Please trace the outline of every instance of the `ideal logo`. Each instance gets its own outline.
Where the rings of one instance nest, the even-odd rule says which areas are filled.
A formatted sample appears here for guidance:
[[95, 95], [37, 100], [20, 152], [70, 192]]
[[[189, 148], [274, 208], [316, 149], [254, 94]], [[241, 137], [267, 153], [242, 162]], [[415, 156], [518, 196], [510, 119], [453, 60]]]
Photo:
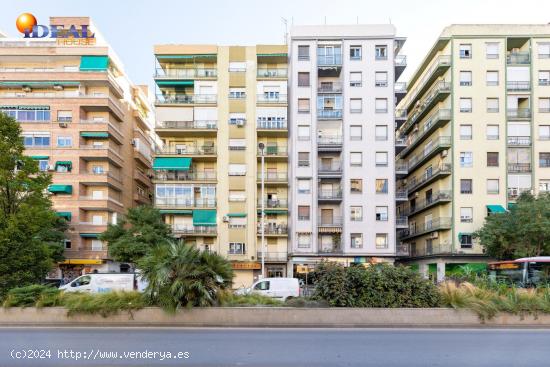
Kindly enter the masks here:
[[95, 34], [90, 31], [87, 25], [81, 25], [77, 27], [76, 25], [71, 25], [68, 29], [61, 25], [53, 25], [47, 26], [38, 24], [36, 17], [30, 13], [23, 13], [16, 19], [16, 26], [19, 31], [24, 34], [24, 38], [46, 38], [46, 37], [58, 39], [86, 40], [86, 43], [78, 42], [78, 44], [91, 44], [89, 40], [95, 40]]

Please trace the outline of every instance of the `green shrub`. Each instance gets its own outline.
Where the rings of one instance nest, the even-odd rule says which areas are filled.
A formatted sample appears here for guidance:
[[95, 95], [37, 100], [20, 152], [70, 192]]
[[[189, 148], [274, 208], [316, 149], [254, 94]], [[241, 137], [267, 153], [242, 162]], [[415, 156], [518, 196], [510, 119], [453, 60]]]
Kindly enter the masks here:
[[359, 266], [346, 267], [333, 263], [321, 263], [316, 272], [316, 279], [314, 299], [327, 301], [330, 306], [337, 307], [386, 307], [390, 308], [403, 307], [435, 307], [439, 305], [440, 299], [437, 288], [429, 281], [421, 278], [419, 274], [403, 266], [393, 266], [385, 264], [371, 265], [367, 267]]
[[329, 303], [323, 300], [317, 300], [307, 297], [298, 297], [296, 298], [292, 298], [285, 301], [284, 306], [290, 307], [303, 308], [325, 308], [330, 307]]
[[31, 307], [36, 305], [39, 300], [43, 297], [47, 297], [49, 299], [55, 298], [60, 294], [59, 290], [50, 286], [42, 285], [29, 285], [29, 286], [14, 288], [8, 291], [7, 296], [3, 303], [3, 307]]
[[221, 293], [219, 301], [219, 305], [225, 307], [253, 306], [280, 306], [284, 304], [282, 302], [273, 298], [254, 293], [246, 295], [236, 295], [231, 292], [227, 291]]
[[104, 317], [116, 314], [122, 311], [128, 311], [131, 315], [133, 311], [141, 309], [148, 305], [142, 294], [138, 292], [120, 292], [114, 291], [105, 293], [96, 294], [73, 292], [75, 293], [64, 293], [61, 297], [61, 304], [68, 310], [68, 315], [83, 314], [99, 314]]

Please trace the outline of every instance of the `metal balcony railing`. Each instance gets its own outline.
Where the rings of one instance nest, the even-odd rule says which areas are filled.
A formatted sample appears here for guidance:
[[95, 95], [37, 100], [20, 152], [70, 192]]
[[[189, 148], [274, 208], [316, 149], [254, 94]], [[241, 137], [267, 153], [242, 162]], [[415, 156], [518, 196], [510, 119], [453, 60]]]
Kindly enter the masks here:
[[339, 135], [332, 135], [334, 136], [326, 135], [321, 135], [323, 136], [318, 136], [317, 141], [318, 146], [337, 146], [342, 145], [343, 141], [343, 137]]
[[432, 133], [433, 129], [435, 129], [439, 122], [444, 121], [449, 121], [451, 118], [451, 113], [450, 109], [439, 109], [429, 116], [424, 123], [418, 130], [417, 134], [408, 142], [407, 146], [401, 154], [404, 155], [408, 152], [414, 149], [417, 144], [426, 138], [426, 136]]
[[188, 79], [204, 77], [217, 77], [217, 69], [213, 68], [176, 68], [170, 69], [156, 68], [154, 77], [157, 79]]
[[408, 211], [407, 210], [407, 215], [412, 215], [441, 202], [449, 202], [452, 198], [452, 192], [449, 190], [442, 190], [432, 194], [431, 196], [420, 200], [415, 200], [415, 205], [410, 207]]
[[257, 71], [257, 77], [262, 78], [286, 78], [288, 75], [288, 69], [286, 68], [258, 68]]
[[216, 208], [216, 199], [204, 198], [200, 198], [196, 199], [192, 198], [163, 198], [155, 197], [155, 205], [159, 207], [176, 208], [183, 208], [187, 207], [192, 208], [192, 207], [203, 208]]
[[419, 257], [437, 255], [451, 254], [454, 252], [451, 244], [431, 243], [427, 243], [423, 245], [419, 243], [412, 245], [408, 243], [402, 243], [397, 245], [397, 256], [408, 257]]
[[156, 103], [159, 104], [217, 104], [217, 95], [213, 94], [158, 94], [156, 96]]
[[330, 164], [324, 164], [320, 162], [318, 166], [318, 172], [320, 175], [327, 174], [332, 174], [341, 173], [342, 171], [342, 165], [340, 161], [336, 161], [338, 162], [333, 162]]
[[257, 102], [260, 103], [264, 103], [268, 104], [272, 103], [274, 104], [283, 103], [287, 103], [287, 95], [285, 94], [271, 94], [266, 93], [262, 94], [258, 94], [257, 97]]
[[154, 179], [161, 181], [216, 181], [217, 176], [215, 171], [197, 171], [193, 172], [187, 171], [155, 171], [155, 175]]
[[321, 244], [322, 245], [319, 245], [318, 253], [323, 254], [341, 254], [344, 252], [340, 243], [331, 243], [333, 244], [329, 247], [325, 247]]
[[531, 164], [532, 163], [508, 163], [508, 172], [511, 173], [527, 173], [532, 171]]
[[213, 130], [217, 129], [217, 120], [195, 120], [193, 121], [162, 121], [157, 124], [157, 128], [168, 129], [196, 129]]
[[450, 67], [452, 61], [450, 55], [439, 55], [432, 64], [424, 74], [423, 78], [416, 83], [418, 86], [413, 89], [408, 91], [408, 94], [406, 98], [406, 105], [410, 105], [412, 101], [415, 101], [420, 96], [419, 92], [423, 90], [427, 87], [429, 82], [437, 75], [439, 75], [438, 69], [443, 68]]
[[[264, 207], [267, 208], [288, 208], [288, 199], [286, 198], [280, 198], [276, 199], [268, 199], [264, 200]], [[262, 204], [262, 200], [258, 200], [257, 203], [257, 207], [260, 208]]]
[[323, 226], [330, 227], [341, 227], [343, 224], [343, 219], [341, 216], [325, 217], [319, 216], [317, 221], [317, 225], [320, 227], [325, 227]]
[[527, 119], [531, 118], [531, 109], [529, 108], [518, 108], [516, 109], [508, 109], [507, 111], [507, 115], [508, 119]]
[[394, 59], [394, 65], [398, 67], [406, 67], [407, 63], [407, 59], [406, 55], [396, 55]]
[[530, 53], [528, 52], [509, 52], [507, 56], [507, 64], [528, 64], [531, 62], [530, 57]]
[[[284, 262], [288, 260], [288, 256], [287, 252], [277, 252], [267, 251], [263, 253], [264, 259], [266, 261], [270, 262], [277, 261]], [[258, 250], [257, 255], [257, 259], [260, 260], [262, 259], [262, 252]]]
[[408, 230], [402, 233], [405, 235], [401, 238], [409, 238], [419, 236], [427, 233], [446, 229], [450, 229], [451, 225], [451, 218], [447, 217], [439, 217], [423, 223], [417, 223], [414, 225], [410, 225]]
[[341, 93], [342, 91], [343, 84], [340, 82], [332, 82], [328, 83], [324, 82], [322, 82], [318, 85], [317, 89], [318, 93]]
[[317, 55], [317, 65], [320, 66], [341, 66], [342, 64], [342, 54], [340, 53], [335, 53], [332, 55]]
[[341, 119], [342, 117], [342, 109], [318, 109], [317, 112], [317, 118], [320, 119]]
[[[271, 222], [266, 222], [264, 228], [264, 234], [267, 235], [287, 235], [288, 233], [288, 225], [286, 224], [279, 224]], [[261, 223], [258, 223], [257, 228], [257, 234], [261, 234]]]
[[417, 189], [438, 176], [443, 174], [447, 175], [451, 173], [451, 163], [442, 163], [438, 168], [424, 173], [419, 176], [414, 177], [408, 180], [407, 188], [408, 192], [413, 192], [417, 190]]
[[508, 199], [513, 200], [517, 199], [522, 193], [527, 192], [531, 192], [532, 194], [532, 190], [529, 188], [508, 188], [507, 193]]
[[424, 98], [419, 101], [413, 111], [409, 115], [407, 123], [403, 129], [405, 131], [413, 125], [422, 116], [433, 107], [432, 105], [436, 100], [440, 94], [445, 93], [450, 93], [451, 89], [451, 84], [443, 80], [439, 80], [427, 91]]
[[396, 199], [401, 200], [407, 200], [408, 198], [408, 191], [406, 190], [405, 190], [400, 189], [396, 190]]
[[[265, 172], [264, 174], [264, 178], [266, 182], [288, 182], [288, 173], [286, 172]], [[258, 173], [257, 177], [258, 183], [261, 179], [261, 173]]]
[[530, 82], [528, 81], [507, 81], [507, 90], [509, 91], [518, 92], [525, 91], [529, 91], [531, 87], [530, 86]]
[[257, 129], [272, 130], [284, 130], [288, 129], [287, 122], [286, 120], [273, 121], [261, 119], [257, 119]]
[[[263, 155], [267, 157], [276, 156], [287, 156], [288, 154], [288, 150], [287, 146], [281, 145], [267, 145], [264, 149], [263, 151]], [[262, 155], [262, 151], [258, 148], [257, 151], [257, 155], [260, 156]]]
[[174, 155], [216, 155], [216, 147], [209, 145], [203, 145], [201, 146], [186, 146], [185, 148], [167, 147], [161, 149], [157, 149], [156, 152], [157, 154]]
[[509, 136], [508, 135], [507, 140], [509, 146], [530, 146], [531, 144], [531, 137], [529, 136]]
[[451, 136], [440, 136], [435, 140], [434, 140], [430, 146], [425, 148], [423, 151], [415, 155], [408, 159], [408, 166], [410, 172], [417, 166], [434, 154], [434, 152], [447, 148], [450, 148], [451, 144]]
[[198, 226], [182, 224], [172, 224], [171, 227], [173, 232], [177, 234], [198, 235], [213, 235], [217, 234], [217, 226]]
[[326, 190], [319, 190], [318, 193], [318, 199], [323, 200], [337, 200], [342, 199], [342, 191], [339, 187], [338, 189]]
[[408, 227], [408, 217], [404, 216], [399, 216], [397, 217], [396, 218], [396, 226], [399, 227]]

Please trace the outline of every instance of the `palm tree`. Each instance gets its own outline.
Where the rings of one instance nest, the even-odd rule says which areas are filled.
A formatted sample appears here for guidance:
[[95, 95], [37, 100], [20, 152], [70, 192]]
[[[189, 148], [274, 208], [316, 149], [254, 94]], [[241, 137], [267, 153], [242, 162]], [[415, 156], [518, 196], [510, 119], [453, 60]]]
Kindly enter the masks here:
[[229, 262], [217, 254], [201, 251], [194, 247], [178, 242], [172, 242], [165, 246], [159, 246], [153, 249], [137, 263], [145, 280], [149, 283], [145, 293], [150, 300], [168, 310], [174, 310], [178, 308], [197, 306], [201, 307], [214, 305], [218, 303], [220, 291], [231, 288], [233, 272]]

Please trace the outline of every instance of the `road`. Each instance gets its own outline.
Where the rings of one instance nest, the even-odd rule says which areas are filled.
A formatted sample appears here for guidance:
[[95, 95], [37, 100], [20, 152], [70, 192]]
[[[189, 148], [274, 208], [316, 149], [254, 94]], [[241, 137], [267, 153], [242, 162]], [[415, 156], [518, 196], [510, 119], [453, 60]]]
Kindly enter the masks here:
[[[0, 366], [180, 366], [294, 366], [385, 366], [445, 366], [469, 366], [550, 366], [550, 330], [460, 329], [233, 329], [207, 328], [106, 328], [0, 328]], [[43, 350], [41, 359], [25, 359], [21, 357], [30, 350]], [[133, 351], [141, 354], [127, 354]]]

